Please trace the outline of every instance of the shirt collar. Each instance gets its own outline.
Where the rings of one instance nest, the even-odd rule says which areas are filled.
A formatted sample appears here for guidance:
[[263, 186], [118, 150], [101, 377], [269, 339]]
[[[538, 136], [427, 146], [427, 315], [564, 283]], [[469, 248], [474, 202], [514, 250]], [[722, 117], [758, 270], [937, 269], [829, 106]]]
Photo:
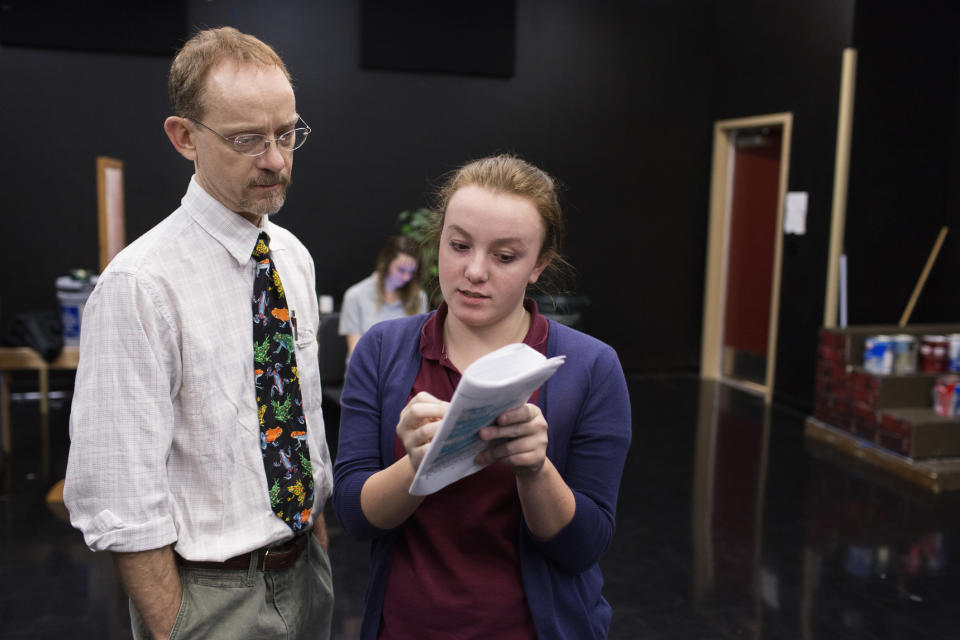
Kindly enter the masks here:
[[203, 189], [194, 175], [182, 200], [182, 206], [187, 209], [193, 219], [226, 249], [240, 265], [250, 260], [260, 232], [265, 230], [271, 237], [271, 252], [279, 247], [280, 241], [275, 237], [274, 226], [269, 220], [269, 216], [264, 216], [264, 225], [258, 229], [240, 215], [229, 209]]
[[[446, 366], [453, 367], [446, 356], [443, 341], [443, 328], [448, 309], [446, 302], [441, 302], [436, 312], [427, 321], [421, 330], [420, 351], [423, 358], [437, 361]], [[549, 322], [545, 316], [539, 314], [537, 302], [530, 298], [524, 298], [524, 307], [531, 315], [530, 328], [522, 342], [542, 353], [545, 355], [549, 330]]]

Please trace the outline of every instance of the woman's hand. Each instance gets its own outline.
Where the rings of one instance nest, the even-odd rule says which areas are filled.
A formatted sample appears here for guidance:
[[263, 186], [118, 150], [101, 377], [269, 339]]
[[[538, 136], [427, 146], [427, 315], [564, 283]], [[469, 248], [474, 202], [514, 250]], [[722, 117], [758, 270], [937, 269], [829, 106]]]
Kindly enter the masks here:
[[439, 425], [440, 420], [446, 412], [449, 403], [440, 400], [426, 392], [418, 392], [407, 404], [401, 413], [396, 430], [398, 436], [403, 444], [415, 472], [416, 472]]
[[409, 489], [423, 458], [449, 405], [426, 392], [421, 392], [410, 399], [400, 414], [396, 431], [407, 453], [389, 466], [368, 477], [361, 490], [361, 507], [365, 516], [372, 525], [383, 530], [388, 530], [402, 525], [423, 501], [424, 496], [411, 496]]
[[534, 475], [543, 468], [546, 458], [546, 451], [548, 440], [548, 425], [539, 408], [535, 405], [529, 403], [507, 412], [498, 417], [495, 425], [485, 427], [478, 432], [480, 440], [505, 440], [494, 444], [487, 450], [476, 457], [477, 464], [487, 464], [491, 462], [499, 462], [512, 468], [518, 476]]

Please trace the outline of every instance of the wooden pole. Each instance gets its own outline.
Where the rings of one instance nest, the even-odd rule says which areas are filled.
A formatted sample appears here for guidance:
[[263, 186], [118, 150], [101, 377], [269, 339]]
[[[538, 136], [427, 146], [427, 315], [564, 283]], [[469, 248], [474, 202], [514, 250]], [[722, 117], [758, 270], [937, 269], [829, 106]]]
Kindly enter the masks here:
[[856, 49], [848, 48], [843, 51], [842, 72], [835, 159], [834, 185], [832, 202], [831, 225], [823, 326], [836, 328], [837, 322], [839, 274], [839, 260], [843, 251], [851, 141], [852, 136], [857, 55]]
[[936, 241], [929, 255], [926, 263], [916, 284], [911, 297], [901, 318], [899, 324], [900, 328], [906, 326], [932, 267], [938, 255], [948, 232], [948, 227], [945, 226], [941, 228]]

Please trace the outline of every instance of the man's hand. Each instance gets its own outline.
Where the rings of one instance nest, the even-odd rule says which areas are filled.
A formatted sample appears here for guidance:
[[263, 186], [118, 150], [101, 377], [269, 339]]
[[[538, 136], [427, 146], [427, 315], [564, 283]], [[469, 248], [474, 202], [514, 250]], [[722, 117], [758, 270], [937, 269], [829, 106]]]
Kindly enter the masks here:
[[167, 640], [174, 626], [182, 602], [182, 588], [172, 548], [168, 547], [141, 552], [125, 553], [112, 553], [114, 562], [126, 590], [134, 604], [153, 636], [159, 640]]
[[325, 520], [322, 512], [318, 514], [313, 526], [312, 533], [317, 539], [325, 550], [329, 551], [329, 540], [325, 523]]

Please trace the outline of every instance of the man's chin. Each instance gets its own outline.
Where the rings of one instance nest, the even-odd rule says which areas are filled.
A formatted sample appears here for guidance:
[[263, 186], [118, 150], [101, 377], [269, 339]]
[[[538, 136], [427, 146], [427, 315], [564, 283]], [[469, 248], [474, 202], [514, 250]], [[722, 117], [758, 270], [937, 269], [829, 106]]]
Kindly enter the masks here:
[[285, 194], [280, 196], [263, 199], [253, 202], [249, 201], [241, 204], [242, 208], [253, 215], [258, 216], [270, 215], [275, 216], [278, 214], [285, 202]]

